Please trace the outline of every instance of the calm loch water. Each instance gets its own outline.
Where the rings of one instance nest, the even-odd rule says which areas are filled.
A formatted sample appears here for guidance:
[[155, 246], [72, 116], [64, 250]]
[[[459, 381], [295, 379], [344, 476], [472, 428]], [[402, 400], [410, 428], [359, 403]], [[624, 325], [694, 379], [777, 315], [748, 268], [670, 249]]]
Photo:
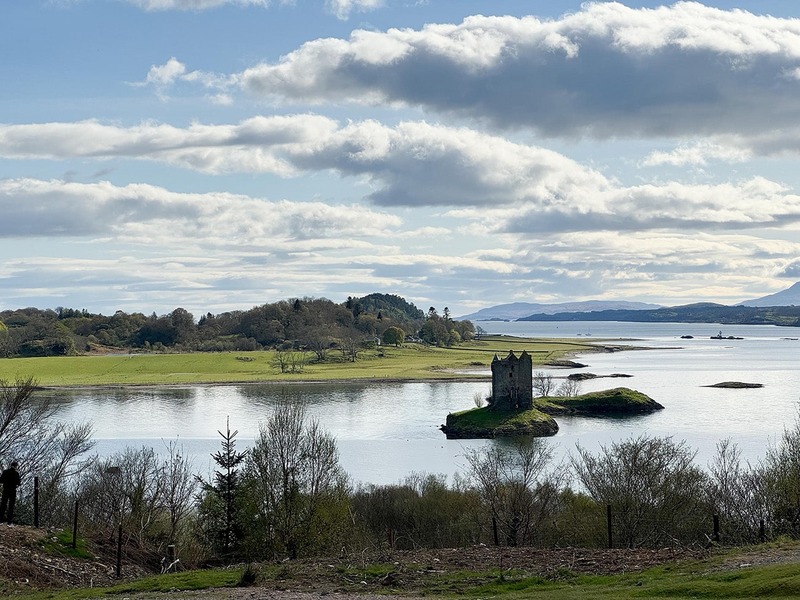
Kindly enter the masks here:
[[[276, 403], [286, 398], [306, 400], [309, 414], [317, 418], [338, 440], [342, 463], [356, 482], [393, 483], [413, 472], [452, 474], [464, 468], [463, 450], [501, 442], [488, 440], [447, 440], [438, 428], [449, 412], [471, 408], [475, 392], [489, 393], [490, 381], [421, 383], [253, 385], [51, 391], [62, 405], [61, 418], [67, 421], [93, 421], [98, 453], [108, 455], [130, 445], [149, 445], [161, 450], [175, 440], [193, 460], [196, 471], [206, 475], [212, 468], [210, 453], [218, 450], [219, 433], [229, 417], [241, 448], [249, 446]], [[717, 442], [727, 436], [739, 444], [746, 459], [757, 461], [787, 426], [793, 426], [798, 413], [800, 387], [800, 330], [760, 326], [727, 326], [700, 324], [571, 323], [480, 323], [489, 332], [544, 337], [626, 340], [651, 349], [586, 355], [577, 358], [590, 366], [581, 370], [600, 375], [623, 373], [633, 377], [624, 379], [601, 378], [582, 382], [582, 392], [624, 385], [646, 393], [665, 406], [665, 410], [650, 415], [619, 419], [561, 417], [559, 434], [550, 439], [558, 455], [564, 456], [578, 444], [591, 449], [639, 434], [667, 436], [685, 440], [698, 451], [697, 463], [704, 464], [713, 456]], [[703, 387], [725, 381], [740, 381], [765, 384], [761, 389], [720, 389]], [[712, 340], [721, 329], [723, 334], [744, 337], [740, 340]], [[549, 370], [558, 378], [574, 371]], [[681, 339], [681, 335], [693, 335], [694, 339]]]

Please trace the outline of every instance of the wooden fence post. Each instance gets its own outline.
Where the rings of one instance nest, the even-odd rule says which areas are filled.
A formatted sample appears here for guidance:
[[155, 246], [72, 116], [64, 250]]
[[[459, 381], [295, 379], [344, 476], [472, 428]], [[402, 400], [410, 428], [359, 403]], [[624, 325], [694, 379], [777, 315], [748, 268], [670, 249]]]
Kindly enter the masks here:
[[116, 567], [116, 577], [118, 580], [121, 576], [122, 545], [122, 525], [123, 524], [119, 523], [118, 528], [117, 544]]
[[73, 522], [72, 539], [72, 548], [75, 549], [77, 548], [77, 538], [78, 520], [79, 506], [79, 502], [77, 499], [75, 502]]
[[718, 514], [713, 514], [713, 537], [715, 542], [718, 543], [720, 542], [720, 523]]
[[607, 505], [606, 509], [607, 517], [607, 527], [608, 547], [609, 549], [613, 548], [612, 525], [612, 509], [611, 505]]
[[492, 526], [493, 530], [494, 544], [495, 546], [499, 546], [499, 540], [497, 524], [496, 518], [493, 515], [492, 520]]
[[37, 475], [34, 479], [34, 495], [33, 499], [34, 507], [34, 527], [37, 528], [39, 527], [39, 478]]
[[760, 521], [759, 534], [760, 540], [762, 543], [766, 541], [765, 522], [763, 518]]

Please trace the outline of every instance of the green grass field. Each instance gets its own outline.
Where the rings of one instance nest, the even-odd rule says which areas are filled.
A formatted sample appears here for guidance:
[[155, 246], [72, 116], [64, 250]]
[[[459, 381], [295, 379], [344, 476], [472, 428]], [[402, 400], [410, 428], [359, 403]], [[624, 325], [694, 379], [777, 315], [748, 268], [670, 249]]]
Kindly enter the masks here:
[[11, 597], [23, 600], [87, 600], [95, 598], [126, 598], [134, 594], [151, 594], [164, 600], [185, 598], [185, 591], [233, 587], [240, 581], [242, 573], [241, 569], [209, 569], [207, 570], [195, 570], [149, 577], [107, 588], [90, 588], [58, 590], [15, 594]]
[[356, 362], [343, 361], [339, 352], [330, 352], [330, 359], [322, 363], [313, 362], [313, 353], [305, 353], [308, 360], [301, 373], [281, 373], [275, 363], [276, 353], [272, 351], [174, 354], [95, 355], [37, 358], [14, 358], [0, 360], [0, 379], [11, 380], [33, 376], [41, 386], [155, 385], [203, 383], [230, 383], [276, 381], [396, 380], [446, 379], [463, 378], [470, 375], [453, 371], [488, 367], [495, 353], [503, 356], [510, 350], [517, 352], [526, 350], [538, 365], [571, 353], [594, 351], [593, 345], [563, 340], [546, 340], [493, 336], [454, 348], [437, 348], [411, 343], [399, 348], [385, 346], [364, 352]]

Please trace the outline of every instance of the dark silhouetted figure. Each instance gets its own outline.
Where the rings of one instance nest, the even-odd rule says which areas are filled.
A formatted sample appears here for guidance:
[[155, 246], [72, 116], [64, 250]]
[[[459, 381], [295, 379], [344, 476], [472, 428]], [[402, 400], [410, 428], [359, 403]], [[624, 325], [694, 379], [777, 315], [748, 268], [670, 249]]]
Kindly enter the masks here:
[[16, 492], [17, 488], [20, 484], [21, 479], [17, 469], [18, 463], [14, 460], [9, 468], [4, 470], [0, 476], [0, 483], [2, 483], [2, 498], [0, 501], [0, 519], [5, 519], [8, 524], [12, 524], [14, 510], [16, 501]]

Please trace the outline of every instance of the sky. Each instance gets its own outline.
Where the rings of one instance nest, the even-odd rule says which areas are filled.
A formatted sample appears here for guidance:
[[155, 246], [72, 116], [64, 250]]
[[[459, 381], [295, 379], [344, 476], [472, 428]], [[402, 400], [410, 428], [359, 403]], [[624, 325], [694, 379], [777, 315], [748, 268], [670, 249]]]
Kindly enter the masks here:
[[401, 295], [422, 309], [448, 307], [454, 316], [502, 303], [626, 300], [672, 305], [703, 301], [731, 304], [779, 291], [800, 280], [800, 20], [795, 2], [615, 2], [464, 0], [27, 0], [0, 6], [0, 309], [69, 307], [110, 314], [117, 310], [164, 314], [181, 306], [198, 317], [296, 297], [325, 297], [337, 302], [375, 292]]

